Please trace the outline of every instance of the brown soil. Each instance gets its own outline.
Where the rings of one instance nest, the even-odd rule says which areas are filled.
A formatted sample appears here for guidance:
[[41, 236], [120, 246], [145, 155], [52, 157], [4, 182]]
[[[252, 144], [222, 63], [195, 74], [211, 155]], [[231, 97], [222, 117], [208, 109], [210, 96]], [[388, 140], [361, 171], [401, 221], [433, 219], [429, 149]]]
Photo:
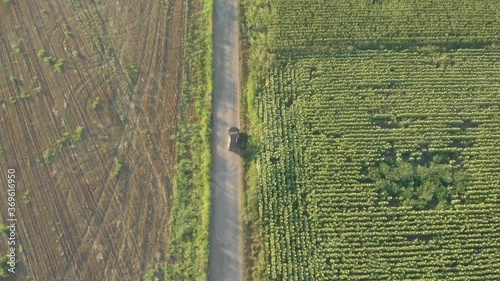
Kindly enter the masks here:
[[[176, 161], [174, 144], [169, 138], [176, 132], [180, 93], [182, 89], [183, 43], [186, 31], [186, 6], [183, 0], [157, 1], [94, 0], [90, 1], [30, 1], [18, 0], [8, 4], [0, 3], [0, 135], [0, 166], [2, 186], [6, 186], [7, 168], [16, 168], [18, 179], [17, 201], [18, 241], [22, 246], [22, 252], [18, 252], [19, 262], [14, 280], [138, 280], [150, 269], [164, 262], [167, 241], [168, 197], [172, 185], [173, 165]], [[65, 60], [62, 73], [55, 72], [55, 65], [46, 64], [38, 54], [40, 50], [45, 50], [46, 55]], [[73, 134], [78, 126], [84, 127], [82, 139], [63, 142], [59, 148], [56, 141], [64, 138], [65, 133]], [[7, 191], [3, 187], [0, 191], [0, 212], [5, 223]], [[125, 164], [118, 175], [113, 177], [114, 158]], [[50, 163], [44, 163], [44, 152], [51, 148], [56, 152]], [[0, 249], [3, 253], [7, 249], [2, 241]], [[76, 58], [72, 51], [79, 51]]]

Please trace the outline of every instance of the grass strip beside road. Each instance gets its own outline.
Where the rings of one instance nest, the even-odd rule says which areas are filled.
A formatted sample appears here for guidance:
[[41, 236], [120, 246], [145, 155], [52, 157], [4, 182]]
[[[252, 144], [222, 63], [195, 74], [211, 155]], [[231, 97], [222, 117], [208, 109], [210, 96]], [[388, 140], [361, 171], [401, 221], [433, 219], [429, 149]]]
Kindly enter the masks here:
[[[178, 133], [174, 138], [176, 142], [179, 161], [176, 166], [176, 176], [174, 180], [174, 191], [171, 198], [171, 215], [169, 225], [171, 236], [169, 242], [168, 260], [164, 273], [164, 280], [207, 280], [208, 255], [209, 251], [210, 199], [211, 140], [212, 79], [213, 71], [213, 36], [212, 27], [213, 1], [201, 1], [201, 12], [194, 11], [194, 1], [189, 1], [188, 37], [186, 43], [186, 61], [183, 75], [182, 110], [179, 117]], [[192, 110], [194, 100], [194, 115]]]
[[270, 11], [263, 9], [255, 9], [255, 7], [265, 7], [263, 0], [241, 0], [240, 5], [241, 46], [243, 55], [242, 76], [243, 101], [242, 124], [243, 130], [248, 132], [249, 142], [247, 146], [246, 157], [244, 168], [245, 177], [244, 181], [243, 204], [244, 265], [244, 279], [255, 281], [266, 280], [264, 259], [261, 242], [262, 235], [261, 231], [262, 221], [259, 212], [259, 176], [260, 168], [256, 159], [259, 155], [259, 149], [263, 135], [261, 126], [258, 116], [255, 99], [260, 91], [259, 86], [271, 68], [272, 58], [266, 47], [267, 45], [266, 28], [270, 15]]

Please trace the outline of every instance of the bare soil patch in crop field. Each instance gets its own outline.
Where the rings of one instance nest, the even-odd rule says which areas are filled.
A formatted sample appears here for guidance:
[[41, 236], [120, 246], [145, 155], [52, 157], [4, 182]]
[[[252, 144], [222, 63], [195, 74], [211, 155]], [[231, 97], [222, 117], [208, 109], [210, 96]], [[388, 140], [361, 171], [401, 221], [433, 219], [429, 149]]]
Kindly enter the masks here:
[[[18, 177], [17, 198], [18, 226], [18, 257], [17, 274], [10, 276], [18, 280], [138, 280], [150, 269], [164, 262], [168, 235], [168, 199], [172, 186], [173, 166], [176, 162], [175, 146], [170, 137], [176, 132], [182, 82], [187, 6], [182, 0], [132, 1], [115, 0], [89, 1], [37, 1], [15, 0], [10, 3], [0, 3], [0, 166], [2, 186], [6, 186], [6, 170], [15, 167]], [[7, 189], [1, 188], [0, 195], [2, 221], [6, 220]], [[0, 248], [2, 253], [8, 250], [2, 241]]]

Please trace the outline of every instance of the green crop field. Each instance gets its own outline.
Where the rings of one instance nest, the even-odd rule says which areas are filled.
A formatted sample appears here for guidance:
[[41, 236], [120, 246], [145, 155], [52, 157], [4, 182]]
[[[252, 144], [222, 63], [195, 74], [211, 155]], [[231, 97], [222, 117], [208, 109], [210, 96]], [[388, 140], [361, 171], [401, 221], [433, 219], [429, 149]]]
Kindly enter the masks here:
[[424, 1], [416, 0], [360, 0], [337, 1], [333, 0], [292, 0], [280, 1], [266, 1], [271, 8], [270, 19], [268, 29], [273, 39], [273, 46], [280, 50], [299, 49], [322, 46], [336, 47], [343, 46], [355, 46], [365, 48], [379, 48], [428, 44], [462, 46], [481, 46], [498, 40], [500, 36], [500, 2], [492, 0], [461, 0], [457, 1], [445, 0]]
[[257, 180], [249, 186], [246, 202], [250, 241], [248, 280], [500, 280], [500, 125], [500, 4], [496, 1], [365, 1], [243, 0], [245, 34], [249, 44], [246, 86], [247, 105], [251, 135], [260, 148], [249, 169]]

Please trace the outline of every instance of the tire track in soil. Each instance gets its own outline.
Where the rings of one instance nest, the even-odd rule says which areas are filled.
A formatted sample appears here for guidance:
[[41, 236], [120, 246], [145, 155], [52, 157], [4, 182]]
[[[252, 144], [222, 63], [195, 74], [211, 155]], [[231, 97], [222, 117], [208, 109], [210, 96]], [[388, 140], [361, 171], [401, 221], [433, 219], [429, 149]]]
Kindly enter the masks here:
[[[47, 203], [48, 208], [53, 217], [57, 219], [62, 224], [58, 228], [62, 229], [65, 240], [61, 241], [58, 245], [62, 245], [62, 249], [65, 255], [66, 260], [72, 260], [74, 265], [77, 260], [69, 254], [74, 252], [72, 246], [77, 244], [70, 238], [71, 236], [66, 234], [66, 229], [71, 229], [68, 223], [70, 221], [68, 218], [71, 212], [61, 214], [56, 211], [59, 210], [64, 209], [60, 202], [68, 202], [70, 195], [62, 196], [64, 195], [53, 197], [49, 196], [44, 199]], [[43, 145], [45, 136], [48, 135], [61, 136], [63, 132], [69, 131], [58, 127], [49, 126], [43, 130], [36, 128], [34, 129], [25, 124], [29, 123], [29, 116], [34, 114], [30, 107], [22, 101], [22, 102], [11, 109], [15, 109], [20, 106], [22, 110], [18, 110], [17, 114], [22, 117], [24, 128], [29, 128], [28, 133], [30, 134], [31, 142], [36, 147], [34, 139], [37, 139], [36, 135], [41, 136], [40, 141]], [[45, 94], [34, 98], [37, 103], [44, 106], [39, 107], [48, 109], [48, 113], [47, 119], [50, 120], [49, 124], [59, 124], [61, 117], [57, 116], [55, 112], [50, 112], [50, 108], [62, 108], [62, 103], [71, 105], [79, 104], [78, 100], [70, 94], [69, 96], [62, 94], [61, 102], [56, 103], [56, 99], [54, 96]], [[105, 212], [99, 212], [97, 206], [100, 206], [102, 201], [106, 198], [112, 197], [112, 199], [116, 199], [114, 195], [117, 191], [113, 192], [113, 196], [109, 195], [105, 196], [105, 193], [101, 193], [101, 195], [96, 202], [92, 192], [90, 192], [91, 188], [87, 184], [83, 190], [83, 195], [87, 204], [96, 206], [97, 211], [93, 213], [90, 219], [85, 233], [87, 233], [89, 226], [95, 224], [103, 225], [106, 221], [106, 217], [111, 204], [109, 204]], [[59, 84], [62, 90], [70, 92], [73, 82], [64, 74], [54, 78], [53, 75], [45, 76], [40, 69], [34, 72], [37, 73], [42, 73], [38, 75], [42, 78], [40, 83], [45, 83], [46, 85]], [[49, 245], [52, 245], [50, 237], [47, 240], [45, 232], [49, 236], [51, 235], [50, 231], [41, 231], [43, 239], [40, 239], [42, 245], [46, 251], [48, 258], [45, 263], [48, 267], [46, 268], [56, 268], [58, 264], [57, 260], [52, 258], [57, 256], [55, 252], [51, 252], [52, 248], [48, 249]], [[84, 144], [81, 146], [86, 148], [85, 150], [94, 152], [102, 163], [96, 163], [99, 165], [104, 164], [104, 157], [101, 153], [93, 134], [86, 134]], [[67, 166], [78, 166], [78, 160], [76, 154], [78, 150], [64, 149], [64, 151], [59, 154], [58, 157], [62, 158], [60, 162], [70, 164]], [[70, 114], [73, 118], [73, 120], [81, 120], [86, 128], [90, 128], [93, 126], [88, 124], [84, 115], [88, 112], [83, 111], [79, 108]], [[46, 180], [42, 184], [51, 188], [56, 187], [62, 183], [61, 178], [55, 177], [49, 177], [45, 176]], [[165, 62], [162, 59], [160, 66], [158, 63], [154, 64], [157, 53], [154, 53], [148, 64], [152, 66], [148, 69], [153, 69], [156, 71], [162, 71], [162, 67]], [[35, 178], [44, 178], [44, 174], [50, 174], [55, 166], [51, 165], [44, 165], [36, 170], [45, 170], [45, 173], [43, 172]], [[95, 82], [98, 82], [90, 75], [88, 80], [86, 80], [81, 84], [91, 84], [93, 89], [101, 89], [101, 86], [106, 82], [100, 82], [96, 87]], [[152, 206], [152, 196], [148, 196], [147, 201], [140, 197], [139, 202], [146, 202], [147, 206]], [[150, 112], [150, 115], [142, 118], [151, 123], [153, 119], [156, 121], [154, 113]], [[60, 53], [49, 44], [46, 43], [51, 54], [57, 54]], [[150, 102], [150, 106], [154, 108], [151, 104], [154, 101], [160, 98], [153, 94], [149, 98]], [[161, 42], [157, 33], [154, 39], [154, 45], [157, 47]], [[72, 273], [67, 273], [66, 277], [72, 274], [76, 278], [80, 277], [81, 279], [82, 274], [73, 271]], [[36, 58], [33, 60], [28, 60], [29, 62], [37, 60], [33, 50], [28, 56]], [[39, 68], [39, 64], [34, 64], [27, 67], [31, 69]], [[107, 187], [114, 183], [108, 178], [105, 185]], [[148, 161], [153, 164], [155, 160], [150, 154]], [[100, 173], [94, 176], [99, 177], [102, 172], [103, 171], [96, 170], [91, 173]], [[47, 37], [43, 38], [41, 35], [39, 39], [45, 42], [49, 41]], [[103, 235], [110, 237], [106, 231], [107, 227], [104, 227]], [[166, 161], [162, 154], [161, 159], [164, 166]], [[78, 73], [78, 76], [81, 77], [79, 68], [75, 67]], [[144, 140], [139, 143], [145, 148], [145, 142]], [[71, 190], [71, 193], [77, 194], [80, 191]], [[124, 238], [126, 241], [133, 238], [129, 236]], [[144, 214], [139, 213], [137, 217], [144, 217]], [[38, 228], [43, 226], [37, 223], [35, 227]], [[147, 79], [148, 83], [146, 84], [148, 88], [151, 80]], [[16, 146], [15, 151], [20, 151], [20, 148]], [[53, 5], [50, 10], [57, 10]], [[128, 155], [130, 148], [128, 148], [125, 155]], [[40, 214], [47, 213], [40, 209]], [[165, 103], [153, 103], [156, 105], [161, 105]], [[44, 86], [47, 90], [51, 90], [48, 86]], [[115, 258], [115, 266], [119, 260]], [[16, 143], [13, 138], [10, 143]], [[145, 216], [151, 218], [150, 213]], [[149, 221], [145, 223], [148, 225], [152, 222]], [[41, 32], [41, 34], [47, 34], [47, 32]], [[180, 60], [177, 65], [181, 65]], [[101, 92], [107, 93], [103, 89]], [[162, 242], [163, 239], [157, 238]], [[162, 84], [165, 82], [162, 78]], [[113, 110], [116, 108], [112, 107], [110, 108]], [[64, 200], [60, 199], [65, 196]], [[6, 115], [6, 111], [2, 113]], [[146, 128], [150, 129], [150, 125]], [[161, 173], [155, 172], [157, 175]], [[101, 222], [94, 223], [99, 220]], [[166, 45], [168, 43], [161, 43]], [[37, 10], [41, 10], [38, 7]], [[149, 73], [147, 77], [150, 77]], [[59, 81], [56, 83], [53, 81]], [[169, 85], [171, 83], [165, 83]], [[34, 195], [35, 198], [38, 195]], [[38, 222], [43, 220], [37, 220]], [[75, 247], [80, 248], [80, 246]]]
[[[58, 217], [60, 222], [61, 221], [64, 221], [60, 219], [62, 218], [60, 216]], [[26, 115], [26, 114], [22, 114], [23, 116], [24, 119]], [[62, 248], [66, 248], [68, 247], [64, 247]], [[26, 127], [26, 126], [25, 125], [25, 127]], [[64, 229], [64, 228], [63, 227], [63, 229]], [[66, 234], [66, 236], [67, 236], [67, 235]], [[66, 255], [67, 255], [67, 254], [66, 253]]]
[[[187, 33], [186, 22], [184, 6], [182, 1], [176, 1], [175, 7], [181, 6], [181, 11], [175, 10], [169, 5], [165, 14], [167, 17], [165, 33], [169, 35], [169, 40], [164, 40], [161, 45], [162, 49], [166, 50], [166, 52], [159, 62], [160, 73], [165, 73], [166, 75], [162, 75], [160, 79], [161, 83], [172, 97], [165, 95], [163, 100], [167, 100], [163, 106], [158, 106], [155, 112], [159, 112], [162, 118], [154, 118], [156, 127], [160, 127], [161, 125], [158, 120], [165, 120], [167, 124], [171, 125], [172, 123], [177, 124], [178, 116], [178, 100], [182, 90], [182, 83], [181, 79], [184, 54], [181, 47]], [[168, 151], [176, 152], [169, 135], [165, 133], [160, 135], [159, 142], [169, 147]], [[168, 175], [173, 175], [173, 163], [177, 163], [177, 153], [174, 153], [172, 164], [162, 157], [163, 166], [169, 169]], [[171, 236], [167, 226], [169, 221], [164, 221], [165, 231], [160, 234], [156, 243], [165, 243], [164, 232], [167, 237]], [[169, 198], [172, 191], [172, 185], [167, 185], [166, 190], [167, 196], [166, 201], [170, 202]], [[174, 15], [181, 15], [180, 22], [174, 22], [175, 19], [179, 19]], [[175, 73], [175, 77], [164, 78], [171, 73]], [[175, 101], [172, 107], [168, 101], [172, 99]], [[167, 214], [166, 218], [170, 217], [169, 209], [167, 207]], [[177, 64], [170, 58], [177, 58]], [[165, 72], [162, 71], [165, 65]], [[165, 180], [169, 183], [169, 178]], [[174, 46], [174, 43], [179, 45]], [[167, 246], [166, 251], [169, 251]]]
[[[104, 187], [100, 189], [102, 191], [97, 195], [97, 199], [90, 191], [91, 190], [95, 191], [95, 188], [87, 188], [89, 201], [93, 203], [93, 207], [96, 211], [92, 213], [88, 221], [84, 232], [83, 237], [87, 236], [90, 226], [93, 222], [99, 225], [95, 228], [97, 228], [101, 231], [103, 231], [105, 236], [109, 241], [111, 231], [108, 232], [108, 230], [104, 223], [105, 216], [111, 204], [108, 204], [108, 209], [103, 211], [99, 211], [100, 207], [106, 199], [108, 203], [107, 198], [112, 198], [113, 202], [117, 203], [115, 196], [109, 195], [109, 188], [113, 180], [108, 174], [107, 178], [105, 181]], [[104, 157], [99, 152], [98, 146], [94, 139], [92, 139], [94, 146], [96, 151], [100, 157], [102, 166], [107, 166]], [[76, 120], [84, 120], [85, 113], [80, 108], [76, 108], [78, 109], [74, 114], [79, 114], [73, 117]], [[66, 265], [66, 273], [71, 266], [73, 268], [78, 268], [79, 263], [75, 258], [71, 262]], [[104, 81], [95, 87], [94, 83], [94, 79], [88, 79], [88, 83], [92, 83], [95, 89], [101, 89], [100, 85], [104, 85], [106, 83]], [[113, 254], [112, 259], [116, 258], [116, 254], [113, 247], [111, 247], [111, 254]], [[83, 241], [79, 241], [77, 248], [79, 248], [83, 243]], [[73, 99], [73, 104], [78, 104], [75, 98], [71, 98]], [[85, 127], [89, 128], [87, 121], [82, 121], [85, 123]], [[118, 191], [115, 190], [111, 192], [113, 194]], [[96, 116], [99, 120], [98, 114], [96, 112]], [[114, 112], [116, 117], [117, 113]]]
[[[16, 112], [18, 116], [18, 120], [22, 120], [26, 125], [26, 118], [27, 114], [25, 112], [25, 104], [24, 102], [20, 102], [20, 104], [16, 105], [16, 108], [20, 108], [20, 112], [19, 110], [17, 111]], [[18, 144], [21, 142], [18, 142], [13, 139], [11, 139], [11, 143]], [[15, 16], [18, 14], [14, 13], [14, 19], [18, 21], [17, 17]], [[17, 147], [13, 150], [15, 151], [19, 151], [21, 149]], [[28, 132], [32, 138], [31, 132], [28, 129]], [[23, 49], [25, 49], [25, 47], [23, 44]], [[52, 262], [54, 261], [50, 260], [51, 263], [54, 263]], [[25, 147], [27, 146], [23, 146], [21, 147]], [[23, 57], [25, 57], [24, 54]], [[26, 127], [26, 126], [27, 125], [23, 126]]]
[[[104, 235], [105, 239], [109, 241], [111, 237], [111, 231], [108, 231], [108, 228], [105, 224], [105, 219], [111, 204], [108, 204], [106, 209], [100, 212], [99, 211], [99, 206], [103, 205], [105, 198], [110, 198], [118, 205], [120, 204], [116, 200], [116, 196], [113, 194], [119, 191], [108, 192], [110, 186], [114, 180], [109, 175], [105, 181], [104, 187], [97, 197], [96, 200], [91, 193], [89, 197], [94, 204], [94, 209], [98, 210], [92, 213], [91, 217], [88, 221], [83, 237], [87, 235], [89, 229], [92, 222], [96, 223], [100, 232]], [[111, 259], [116, 260], [116, 255], [115, 250], [112, 246], [112, 243], [110, 246]], [[74, 259], [71, 264], [75, 267], [79, 264]], [[81, 120], [82, 118], [75, 117], [74, 120]], [[112, 108], [111, 108], [115, 112], [115, 118], [118, 113]], [[103, 18], [98, 14], [96, 15], [101, 19]], [[83, 113], [79, 110], [78, 110], [81, 116]], [[104, 162], [101, 155], [101, 162], [105, 163]], [[66, 272], [68, 272], [68, 265], [66, 268]], [[99, 151], [96, 144], [96, 151]], [[99, 233], [94, 234], [99, 236]], [[96, 6], [97, 14], [98, 10]], [[99, 86], [95, 87], [99, 89]], [[83, 243], [80, 243], [79, 247]]]
[[[157, 18], [154, 16], [150, 16], [148, 22], [146, 30], [147, 30], [147, 34], [145, 38], [144, 47], [142, 48], [141, 61], [139, 65], [141, 65], [141, 69], [145, 69], [143, 67], [146, 54], [146, 50], [151, 49], [147, 47], [150, 31], [151, 30], [150, 25], [151, 20]], [[151, 208], [148, 206], [152, 206], [150, 194], [140, 193], [139, 202], [146, 202], [145, 206], [141, 209], [151, 211]], [[144, 212], [138, 212], [136, 218], [141, 223], [143, 223], [147, 226], [151, 217], [150, 213], [144, 215]], [[138, 135], [134, 135], [132, 139], [139, 138], [139, 144], [142, 145], [142, 151], [147, 149], [147, 142], [143, 136], [140, 134]], [[141, 121], [141, 115], [134, 111], [137, 116], [136, 120], [136, 126], [140, 128], [140, 124], [146, 125], [146, 123]], [[140, 89], [143, 87], [138, 80], [138, 84], [133, 87], [136, 93], [140, 92], [136, 89]], [[145, 251], [147, 251], [148, 247], [143, 246], [145, 243], [142, 245], [143, 251], [142, 257], [146, 257]], [[152, 68], [149, 64], [146, 68], [149, 70], [146, 76], [146, 80], [147, 79]], [[149, 162], [154, 171], [155, 167], [151, 160], [149, 159]], [[155, 7], [148, 7], [147, 11], [153, 11]], [[143, 262], [140, 267], [145, 268], [144, 259], [141, 259]], [[158, 24], [154, 24], [154, 29], [156, 32]], [[132, 236], [127, 236], [128, 240], [133, 240]], [[141, 244], [136, 241], [132, 241], [136, 245]], [[150, 157], [149, 153], [147, 153], [148, 158]], [[144, 239], [147, 239], [147, 236], [144, 236]], [[139, 77], [145, 76], [141, 74]], [[158, 22], [155, 19], [154, 22]], [[147, 197], [146, 199], [143, 197]]]
[[[148, 54], [146, 54], [141, 65], [144, 65], [144, 59], [149, 61], [147, 68], [148, 72], [142, 80], [142, 82], [146, 81], [144, 86], [136, 86], [136, 89], [146, 89], [141, 103], [151, 106], [152, 104], [159, 105], [164, 105], [164, 102], [155, 102], [158, 100], [162, 100], [166, 96], [155, 98], [155, 93], [148, 91], [151, 79], [149, 79], [151, 72], [156, 73], [162, 73], [162, 65], [164, 62], [163, 58], [160, 60], [156, 57], [157, 51], [151, 55], [151, 58], [147, 58]], [[178, 58], [179, 55], [174, 53], [178, 52], [178, 48], [172, 48], [167, 46], [172, 42], [180, 43], [181, 39], [176, 39], [174, 36], [179, 29], [174, 20], [178, 18], [174, 16], [173, 20], [168, 22], [172, 24], [166, 24], [168, 29], [165, 33], [169, 35], [169, 40], [162, 40], [167, 42], [162, 44], [162, 46], [166, 46], [165, 50], [167, 51], [167, 62], [173, 61], [170, 58]], [[138, 123], [142, 124], [146, 131], [151, 131], [149, 124], [153, 124], [160, 129], [164, 124], [155, 123], [156, 120], [163, 120], [160, 118], [155, 118], [151, 115], [156, 114], [155, 108], [144, 106], [146, 108], [145, 112], [149, 113], [149, 114], [138, 119]], [[154, 30], [150, 33], [155, 35], [152, 43], [145, 42], [144, 50], [148, 49], [157, 50], [161, 35], [163, 34], [164, 26], [157, 27], [164, 21], [154, 21], [159, 23], [153, 28], [147, 28], [148, 32]], [[147, 153], [147, 158], [152, 167], [155, 178], [160, 180], [160, 185], [165, 186], [162, 182], [168, 182], [168, 178], [158, 171], [157, 165], [153, 165], [154, 161], [152, 153]], [[175, 1], [172, 5], [168, 7], [168, 13], [173, 13], [177, 15], [184, 15], [183, 6], [180, 1]], [[165, 164], [166, 161], [161, 153], [160, 156], [160, 161], [163, 167], [168, 168], [168, 165]], [[168, 67], [168, 71], [172, 69], [177, 69], [178, 74], [181, 70], [180, 63], [176, 66]], [[164, 243], [162, 236], [160, 234], [156, 243]], [[159, 151], [153, 141], [151, 144], [153, 151]], [[143, 255], [147, 255], [147, 247], [143, 247], [144, 251]], [[160, 113], [166, 111], [164, 106], [160, 108]], [[167, 193], [168, 195], [171, 188], [167, 186]], [[145, 225], [147, 226], [151, 223], [146, 220]], [[146, 236], [143, 243], [147, 244]], [[163, 13], [160, 7], [160, 17]], [[153, 47], [146, 47], [150, 44], [153, 44]], [[146, 146], [147, 142], [143, 141], [144, 146]], [[149, 214], [146, 218], [152, 218]], [[175, 9], [175, 13], [171, 11]], [[180, 83], [179, 79], [176, 83]], [[159, 143], [163, 143], [161, 140]], [[156, 157], [159, 154], [155, 154]], [[159, 30], [162, 31], [160, 34]]]
[[[24, 124], [23, 128], [28, 128], [30, 127], [26, 125], [26, 121], [25, 116], [28, 116], [25, 112], [25, 102], [21, 101], [16, 107], [16, 114], [18, 115], [18, 119], [21, 120], [21, 119], [25, 121], [25, 126]], [[19, 6], [15, 5], [14, 6], [14, 16], [17, 21], [16, 23], [20, 24], [19, 19], [20, 18], [16, 15], [21, 12], [20, 11]], [[24, 148], [29, 147], [26, 143], [20, 147], [19, 146], [20, 142], [21, 144], [23, 142], [16, 141], [12, 143], [18, 144], [18, 146], [15, 150], [19, 151], [23, 149], [20, 148]], [[54, 259], [50, 259], [50, 262], [53, 267], [55, 263]], [[28, 130], [26, 131], [30, 132], [32, 131]], [[45, 247], [45, 242], [44, 245]]]
[[[101, 215], [99, 213], [99, 206], [102, 199], [102, 195], [107, 188], [102, 188], [103, 191], [98, 197], [96, 201], [94, 197], [90, 192], [89, 189], [85, 189], [89, 194], [88, 198], [89, 198], [91, 203], [94, 205], [92, 209], [95, 209], [88, 221], [89, 225], [95, 218], [99, 219]], [[85, 120], [84, 116], [85, 114], [80, 107], [76, 107], [76, 111], [73, 111], [73, 120], [82, 120], [86, 128], [89, 128], [88, 124]], [[99, 153], [99, 149], [97, 149], [97, 145], [91, 134], [90, 134], [90, 139], [93, 145], [103, 167], [105, 163], [104, 156]], [[66, 263], [66, 273], [69, 264], [75, 264], [75, 255], [76, 251], [72, 250], [69, 252], [73, 253], [69, 259], [67, 256], [68, 263]], [[63, 81], [67, 88], [71, 88], [71, 82], [67, 81], [65, 78]], [[110, 248], [111, 253], [114, 254], [114, 250], [111, 243]], [[68, 103], [68, 99], [66, 95], [64, 97], [65, 103]], [[102, 225], [102, 220], [97, 220], [99, 225]], [[76, 101], [72, 104], [78, 104]], [[79, 244], [77, 243], [70, 243], [73, 244]], [[95, 87], [99, 89], [99, 86]], [[109, 234], [105, 235], [109, 237]], [[58, 4], [58, 8], [61, 9], [59, 6]], [[65, 220], [59, 220], [62, 221], [67, 221]], [[57, 201], [62, 201], [61, 199]], [[103, 229], [102, 227], [99, 229]], [[72, 97], [72, 95], [69, 96]]]
[[[74, 257], [74, 252], [71, 248], [71, 245], [74, 245], [74, 241], [71, 241], [67, 244], [63, 242], [66, 240], [61, 240], [60, 244], [62, 244], [62, 248], [64, 251], [65, 249], [64, 254], [67, 260], [68, 260]], [[68, 229], [68, 226], [64, 225], [61, 228], [63, 235], [66, 239], [75, 238], [72, 236], [67, 234], [66, 229]], [[57, 213], [58, 218], [59, 222], [64, 222], [68, 221], [69, 218], [67, 216], [63, 218], [61, 217], [61, 213]], [[27, 50], [34, 50], [34, 48], [27, 48]], [[56, 198], [59, 199], [55, 202], [61, 202], [60, 198]], [[29, 133], [32, 130], [28, 130]], [[37, 57], [33, 55], [32, 57]], [[62, 213], [64, 214], [62, 215], [66, 214], [68, 213]], [[29, 116], [31, 115], [26, 115]], [[29, 126], [24, 126], [27, 127]]]
[[[146, 52], [146, 50], [157, 50], [156, 41], [158, 34], [158, 21], [155, 14], [155, 16], [150, 16], [146, 30], [148, 35], [146, 37], [144, 44], [141, 62], [141, 66], [145, 66], [145, 60], [149, 61], [148, 62], [147, 66], [142, 68], [147, 70], [147, 72], [141, 80], [146, 80], [146, 83], [139, 83], [135, 88], [137, 96], [142, 96], [142, 104], [147, 103], [147, 99], [151, 98], [146, 90], [150, 75], [153, 69], [154, 53]], [[145, 116], [140, 115], [137, 123], [138, 127], [142, 126], [147, 132], [151, 132]], [[152, 171], [156, 178], [159, 178], [158, 173], [153, 161], [152, 161], [150, 152], [149, 151], [145, 154], [151, 166]], [[147, 150], [149, 141], [144, 139], [144, 137], [139, 137], [143, 140], [139, 142], [144, 150]], [[147, 214], [143, 222], [147, 230], [150, 223], [151, 216]], [[148, 206], [152, 205], [151, 202], [150, 194], [145, 194]], [[153, 47], [148, 47], [149, 43], [150, 34], [153, 34]], [[148, 247], [142, 247], [142, 256], [146, 256], [147, 254]], [[142, 240], [143, 245], [147, 245], [148, 236], [144, 236]], [[154, 27], [150, 29], [150, 21], [154, 18]], [[141, 108], [145, 108], [143, 112], [148, 112], [147, 107], [141, 105]], [[141, 267], [145, 267], [143, 259]], [[147, 59], [149, 54], [151, 54], [151, 58]], [[153, 72], [157, 72], [155, 68]], [[142, 91], [142, 95], [138, 94]], [[146, 210], [150, 210], [150, 208], [146, 208]], [[153, 145], [151, 140], [151, 145]]]
[[[153, 48], [154, 49], [157, 47]], [[150, 201], [152, 200], [147, 200]], [[158, 37], [158, 36], [157, 35], [157, 37]], [[150, 69], [151, 69], [151, 68], [150, 67]], [[151, 160], [150, 161], [151, 163]]]

